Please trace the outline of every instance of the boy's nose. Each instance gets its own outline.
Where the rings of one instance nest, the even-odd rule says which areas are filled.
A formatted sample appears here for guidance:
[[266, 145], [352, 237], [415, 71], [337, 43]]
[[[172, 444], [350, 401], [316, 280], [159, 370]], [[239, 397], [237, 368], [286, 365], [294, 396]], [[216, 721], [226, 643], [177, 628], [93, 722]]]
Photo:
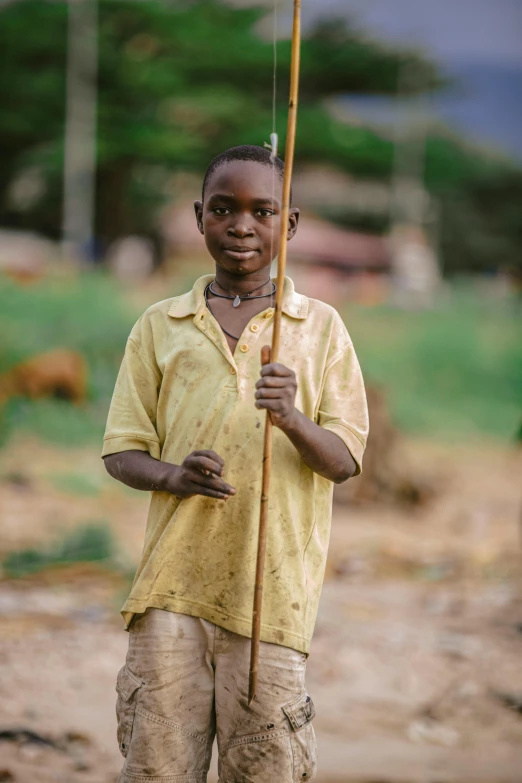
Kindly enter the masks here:
[[253, 234], [253, 230], [251, 226], [247, 220], [242, 218], [238, 218], [234, 224], [228, 227], [227, 234], [231, 236], [242, 237], [248, 236]]

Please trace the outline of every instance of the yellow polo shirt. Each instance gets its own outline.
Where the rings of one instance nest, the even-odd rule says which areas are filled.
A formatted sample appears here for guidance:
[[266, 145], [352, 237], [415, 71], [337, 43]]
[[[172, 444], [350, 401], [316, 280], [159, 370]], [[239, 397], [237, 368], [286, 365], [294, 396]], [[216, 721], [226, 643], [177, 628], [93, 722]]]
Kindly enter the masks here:
[[[221, 328], [205, 306], [203, 291], [213, 275], [201, 277], [189, 293], [157, 303], [144, 312], [130, 334], [110, 408], [102, 456], [131, 449], [147, 450], [154, 458], [179, 465], [193, 450], [212, 449], [225, 460], [224, 478], [238, 493], [226, 501], [197, 496], [182, 500], [165, 492], [152, 493], [142, 556], [129, 597], [121, 611], [128, 628], [134, 613], [143, 613], [148, 606], [200, 617], [238, 634], [250, 637], [255, 575], [265, 413], [254, 407], [255, 384], [260, 376], [260, 347], [272, 341], [273, 308], [263, 311], [247, 324], [232, 355]], [[261, 639], [308, 653], [324, 575], [331, 521], [332, 483], [308, 468], [284, 432], [274, 427], [273, 450]], [[285, 281], [279, 361], [296, 372], [297, 381], [296, 407], [314, 422], [340, 436], [360, 469], [368, 431], [368, 416], [363, 380], [352, 342], [338, 313], [325, 303], [297, 294], [289, 277]]]

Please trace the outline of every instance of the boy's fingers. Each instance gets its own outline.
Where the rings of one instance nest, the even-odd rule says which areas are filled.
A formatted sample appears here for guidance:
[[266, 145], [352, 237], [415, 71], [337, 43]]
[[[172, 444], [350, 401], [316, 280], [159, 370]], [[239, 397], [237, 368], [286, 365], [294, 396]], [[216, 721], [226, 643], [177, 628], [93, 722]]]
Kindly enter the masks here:
[[230, 495], [225, 493], [220, 492], [211, 488], [202, 486], [195, 484], [191, 490], [191, 493], [214, 498], [226, 500], [229, 499]]
[[281, 404], [280, 400], [258, 399], [255, 403], [255, 407], [259, 409], [265, 409], [271, 411], [275, 413], [281, 413]]
[[264, 399], [282, 399], [286, 397], [286, 395], [281, 395], [281, 388], [268, 389], [270, 388], [262, 388], [255, 393], [255, 397], [257, 400]]
[[208, 474], [214, 474], [219, 476], [222, 472], [222, 466], [214, 460], [207, 457], [199, 456], [192, 456], [187, 459], [185, 464], [192, 468]]
[[271, 363], [266, 365], [262, 366], [261, 371], [261, 376], [265, 376], [269, 375], [274, 376], [280, 376], [282, 377], [292, 375], [294, 374], [292, 370], [279, 363]]
[[211, 459], [215, 461], [222, 467], [224, 466], [224, 461], [222, 457], [212, 450], [197, 450], [192, 453], [192, 455], [206, 457]]
[[191, 481], [198, 486], [201, 487], [211, 488], [219, 492], [229, 494], [235, 494], [236, 490], [230, 485], [218, 478], [210, 477], [195, 472], [191, 477]]
[[269, 387], [276, 388], [282, 388], [288, 386], [288, 380], [289, 376], [280, 377], [280, 376], [269, 376], [261, 379], [256, 382], [256, 389]]

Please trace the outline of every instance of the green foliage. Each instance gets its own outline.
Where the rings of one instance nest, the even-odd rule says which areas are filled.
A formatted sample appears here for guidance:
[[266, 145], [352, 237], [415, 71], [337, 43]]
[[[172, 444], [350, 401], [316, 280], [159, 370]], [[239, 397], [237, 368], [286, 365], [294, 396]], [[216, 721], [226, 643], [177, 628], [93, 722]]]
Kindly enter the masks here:
[[118, 288], [118, 283], [102, 273], [91, 273], [72, 279], [48, 279], [31, 286], [21, 286], [5, 277], [0, 277], [0, 332], [3, 338], [0, 342], [0, 372], [33, 355], [57, 347], [64, 347], [79, 351], [93, 368], [94, 374], [91, 380], [94, 395], [112, 390], [104, 385], [104, 365], [114, 363], [115, 357], [121, 355], [122, 348], [128, 335], [134, 314], [130, 313]]
[[440, 193], [441, 252], [446, 268], [454, 272], [470, 271], [474, 272], [493, 271], [499, 268], [517, 270], [520, 276], [522, 272], [522, 221], [520, 217], [520, 206], [522, 202], [522, 173], [504, 166], [492, 172], [482, 172], [461, 182], [458, 190], [450, 191], [446, 188]]
[[410, 432], [449, 438], [457, 438], [482, 433], [507, 440], [514, 439], [522, 407], [522, 330], [520, 326], [520, 310], [514, 302], [497, 303], [457, 285], [447, 300], [431, 311], [411, 312], [381, 307], [370, 311], [352, 305], [345, 310], [345, 321], [355, 343], [367, 381], [380, 384], [389, 393], [392, 410], [399, 425]]
[[[0, 170], [0, 219], [4, 225], [27, 225], [51, 234], [55, 233], [60, 220], [60, 186], [62, 159], [61, 151], [64, 126], [64, 106], [67, 20], [62, 4], [44, 2], [14, 3], [0, 12], [0, 44], [2, 51], [2, 67], [0, 71], [0, 147], [2, 151], [2, 166]], [[36, 166], [48, 185], [45, 197], [38, 201], [36, 213], [29, 213], [26, 217], [10, 209], [8, 201], [8, 187], [15, 174]]]
[[20, 286], [6, 278], [0, 277], [0, 373], [36, 354], [59, 347], [65, 347], [78, 351], [87, 361], [88, 371], [89, 398], [82, 406], [76, 406], [59, 399], [26, 400], [22, 398], [10, 400], [0, 411], [0, 443], [5, 443], [14, 431], [22, 430], [61, 445], [77, 445], [87, 442], [100, 442], [115, 381], [127, 337], [136, 315], [126, 306], [115, 282], [103, 274], [93, 273], [74, 279], [49, 279], [32, 286]]
[[9, 553], [3, 562], [3, 571], [7, 577], [15, 578], [22, 578], [48, 568], [79, 562], [86, 562], [109, 561], [114, 557], [115, 549], [113, 537], [109, 527], [105, 521], [98, 522], [88, 522], [65, 534], [45, 549], [26, 549]]
[[480, 155], [473, 149], [448, 137], [439, 134], [429, 138], [427, 143], [425, 176], [427, 186], [435, 197], [438, 208], [439, 249], [446, 273], [476, 272], [493, 271], [501, 268], [522, 271], [522, 222], [520, 218], [520, 205], [522, 197], [522, 169], [508, 160], [494, 156]]
[[345, 17], [330, 17], [319, 20], [306, 39], [306, 50], [301, 67], [301, 94], [314, 97], [341, 93], [394, 94], [398, 91], [399, 69], [403, 70], [406, 62], [415, 73], [415, 80], [405, 92], [410, 94], [440, 87], [444, 84], [444, 80], [434, 64], [414, 53], [406, 50], [398, 51], [380, 42], [376, 43], [353, 25], [347, 25]]
[[[258, 24], [267, 13], [266, 7], [238, 8], [213, 0], [167, 3], [156, 0], [99, 0], [99, 58], [97, 234], [107, 240], [122, 233], [150, 230], [153, 209], [163, 197], [170, 171], [182, 168], [202, 172], [211, 157], [226, 147], [242, 143], [264, 144], [271, 129], [272, 77], [272, 44], [256, 33]], [[0, 140], [9, 153], [0, 190], [5, 194], [0, 216], [4, 224], [35, 227], [56, 235], [59, 229], [65, 99], [66, 3], [20, 0], [3, 10], [0, 32], [4, 63], [0, 77]], [[345, 92], [391, 93], [395, 90], [397, 69], [404, 53], [370, 41], [339, 19], [311, 29], [302, 46], [302, 81], [298, 155], [301, 159], [328, 160], [354, 170], [386, 177], [391, 164], [391, 145], [370, 132], [346, 126], [333, 119], [323, 105], [326, 98]], [[8, 181], [31, 164], [45, 177], [47, 193], [24, 213], [12, 211], [5, 198]], [[282, 137], [285, 126], [290, 52], [288, 40], [278, 43], [278, 127]], [[434, 66], [414, 54], [419, 90], [434, 85], [438, 78]]]
[[[264, 144], [272, 127], [272, 43], [258, 33], [267, 13], [266, 6], [242, 8], [215, 0], [99, 0], [99, 90], [98, 95], [96, 232], [103, 245], [122, 234], [154, 232], [157, 207], [170, 196], [171, 172], [182, 169], [202, 173], [212, 156], [229, 146], [245, 143]], [[67, 3], [63, 0], [18, 0], [1, 10], [0, 41], [4, 60], [0, 75], [0, 146], [4, 153], [0, 181], [0, 222], [6, 226], [35, 229], [52, 236], [59, 235], [61, 216], [67, 29]], [[365, 178], [390, 179], [394, 144], [370, 129], [340, 122], [332, 113], [330, 103], [338, 95], [352, 93], [393, 95], [397, 92], [399, 67], [410, 64], [410, 90], [424, 91], [445, 86], [437, 68], [425, 58], [369, 39], [346, 19], [327, 19], [306, 32], [301, 51], [301, 85], [296, 162], [328, 163]], [[428, 139], [425, 180], [440, 206], [440, 244], [446, 272], [522, 265], [522, 238], [516, 206], [520, 200], [522, 173], [514, 167], [484, 155], [453, 137], [435, 131]], [[290, 49], [288, 40], [277, 44], [278, 72], [277, 124], [283, 149], [286, 120]], [[44, 181], [43, 193], [22, 211], [9, 201], [10, 184], [29, 169]], [[347, 214], [342, 222], [351, 227], [373, 229], [373, 223], [352, 222]]]
[[[515, 437], [522, 407], [522, 330], [520, 326], [520, 307], [514, 302], [498, 302], [471, 290], [468, 285], [449, 289], [448, 296], [431, 311], [412, 312], [396, 310], [386, 306], [370, 309], [351, 304], [344, 309], [345, 322], [353, 338], [368, 382], [381, 384], [389, 395], [393, 413], [399, 425], [411, 432], [452, 437], [484, 433], [506, 440]], [[63, 446], [91, 445], [100, 448], [111, 395], [128, 333], [137, 313], [129, 313], [123, 302], [123, 296], [111, 280], [103, 275], [92, 275], [76, 280], [43, 282], [37, 287], [19, 287], [7, 282], [0, 286], [0, 330], [5, 337], [0, 346], [0, 368], [7, 369], [14, 360], [25, 358], [34, 351], [65, 344], [87, 353], [91, 378], [91, 398], [86, 405], [76, 406], [61, 400], [12, 400], [0, 413], [0, 437], [4, 443], [16, 432], [22, 431]], [[95, 494], [97, 486], [73, 473], [49, 477], [58, 489], [80, 495]], [[165, 295], [173, 295], [190, 287], [190, 281], [182, 280], [172, 285]]]
[[[6, 444], [11, 436], [16, 432], [32, 435], [59, 446], [72, 447], [79, 446], [89, 443], [94, 445], [101, 444], [110, 398], [110, 393], [99, 400], [86, 403], [80, 407], [65, 401], [56, 399], [29, 400], [21, 398], [11, 399], [0, 413], [0, 446]], [[103, 381], [108, 384], [115, 382], [118, 365], [106, 366]]]
[[62, 493], [74, 496], [93, 497], [98, 495], [101, 489], [101, 483], [98, 476], [87, 473], [61, 473], [57, 474], [51, 474], [48, 479], [55, 489]]
[[[510, 161], [492, 155], [480, 154], [473, 148], [447, 134], [437, 133], [427, 138], [425, 168], [425, 186], [432, 196], [435, 207], [435, 230], [443, 271], [446, 276], [472, 272], [476, 273], [493, 272], [499, 269], [522, 273], [522, 221], [520, 217], [520, 204], [522, 200], [522, 169]], [[351, 132], [344, 137], [347, 148], [344, 155], [337, 158], [341, 164], [354, 173], [378, 176], [379, 169], [383, 169], [390, 151], [385, 143], [377, 139], [372, 139], [350, 149], [356, 139]], [[390, 214], [350, 212], [342, 203], [334, 208], [330, 206], [321, 210], [321, 216], [350, 229], [376, 234], [387, 233], [390, 229]], [[315, 149], [310, 157], [321, 158], [320, 150]]]

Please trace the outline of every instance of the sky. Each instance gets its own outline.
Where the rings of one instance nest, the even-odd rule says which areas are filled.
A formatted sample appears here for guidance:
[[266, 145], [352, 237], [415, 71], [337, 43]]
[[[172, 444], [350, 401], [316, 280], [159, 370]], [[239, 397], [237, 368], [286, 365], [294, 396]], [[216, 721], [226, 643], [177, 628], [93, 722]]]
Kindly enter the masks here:
[[[417, 44], [425, 48], [438, 59], [456, 63], [465, 61], [478, 60], [507, 65], [522, 65], [522, 0], [303, 0], [303, 19], [311, 19], [316, 16], [334, 13], [350, 16], [358, 20], [362, 28], [389, 41]], [[282, 8], [291, 0], [279, 0]]]
[[[522, 159], [522, 0], [302, 0], [304, 24], [319, 16], [346, 15], [364, 31], [379, 40], [420, 48], [424, 53], [433, 58], [441, 70], [457, 80], [458, 91], [448, 91], [434, 97], [430, 109], [434, 116], [473, 140]], [[393, 104], [380, 99], [351, 99], [351, 106], [369, 120], [378, 121], [378, 115], [392, 117]], [[281, 8], [291, 8], [293, 0], [278, 0]]]

